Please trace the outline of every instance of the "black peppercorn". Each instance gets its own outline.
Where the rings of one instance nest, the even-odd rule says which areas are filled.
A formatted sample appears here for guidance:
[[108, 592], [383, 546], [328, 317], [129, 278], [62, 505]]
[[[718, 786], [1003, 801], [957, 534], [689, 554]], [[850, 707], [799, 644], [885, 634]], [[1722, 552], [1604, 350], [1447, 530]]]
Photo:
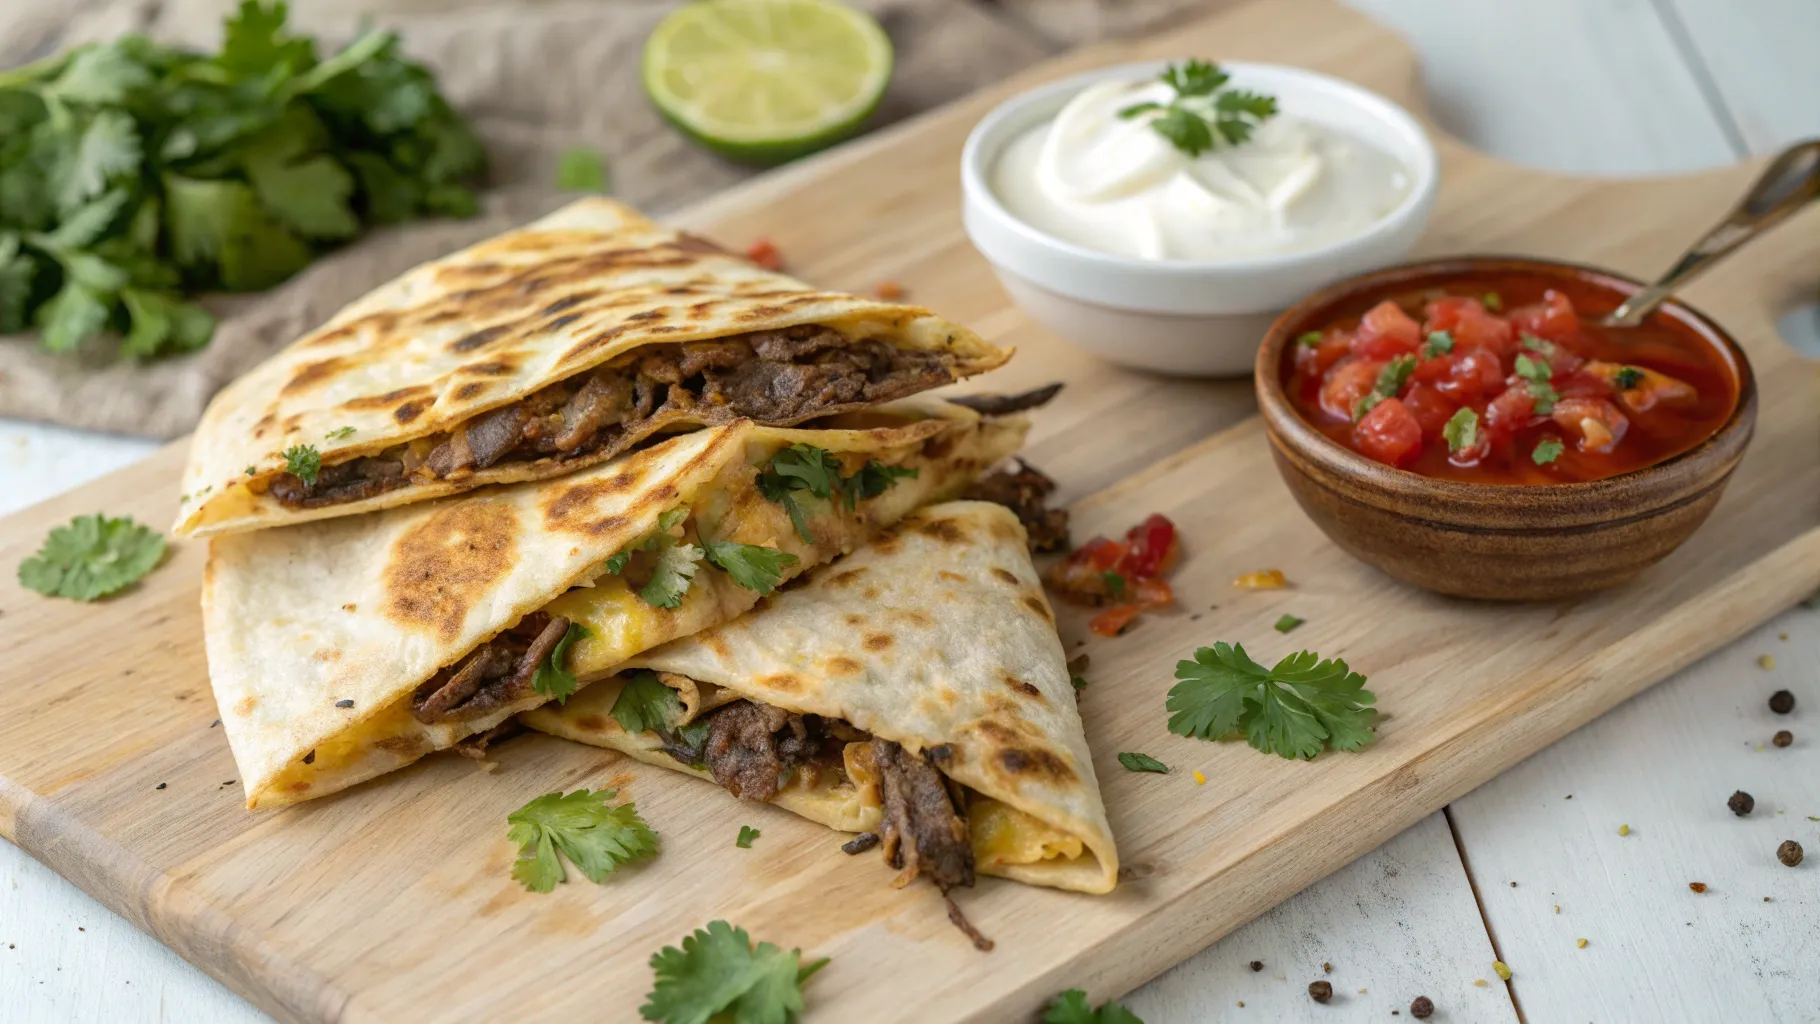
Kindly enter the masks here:
[[1794, 867], [1802, 862], [1804, 855], [1803, 847], [1795, 840], [1788, 840], [1781, 843], [1777, 849], [1778, 860], [1785, 866]]
[[1754, 808], [1754, 798], [1746, 792], [1740, 790], [1735, 792], [1728, 800], [1727, 805], [1736, 816], [1743, 817], [1749, 815]]
[[1780, 690], [1772, 694], [1768, 702], [1770, 709], [1776, 714], [1787, 714], [1791, 712], [1795, 703], [1794, 695], [1789, 690]]
[[1793, 740], [1792, 733], [1788, 730], [1780, 730], [1774, 734], [1772, 741], [1773, 745], [1779, 748], [1784, 748], [1790, 746]]
[[1249, 963], [1249, 968], [1254, 972], [1261, 972], [1264, 966], [1263, 962], [1259, 960], [1254, 960]]
[[1410, 1005], [1410, 1015], [1418, 1019], [1428, 1019], [1434, 1012], [1434, 1004], [1428, 996], [1417, 996]]
[[1331, 984], [1323, 979], [1309, 983], [1308, 992], [1313, 1001], [1325, 1004], [1331, 999], [1333, 992]]

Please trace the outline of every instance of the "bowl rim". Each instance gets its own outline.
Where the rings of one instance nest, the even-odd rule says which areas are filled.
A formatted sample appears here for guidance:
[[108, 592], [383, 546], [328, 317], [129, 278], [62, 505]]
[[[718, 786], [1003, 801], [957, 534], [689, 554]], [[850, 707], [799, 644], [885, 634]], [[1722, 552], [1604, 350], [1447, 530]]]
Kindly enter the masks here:
[[1267, 61], [1220, 61], [1221, 67], [1240, 75], [1251, 71], [1289, 77], [1314, 90], [1328, 90], [1413, 142], [1417, 160], [1405, 166], [1412, 179], [1406, 196], [1364, 231], [1308, 249], [1229, 260], [1151, 260], [1100, 251], [1049, 234], [1024, 221], [1003, 204], [987, 179], [987, 167], [1002, 151], [1002, 145], [986, 153], [986, 139], [1030, 107], [1061, 95], [1076, 93], [1099, 81], [1141, 74], [1150, 78], [1174, 62], [1157, 59], [1104, 65], [1035, 85], [1001, 101], [976, 122], [964, 142], [961, 161], [963, 199], [977, 204], [982, 213], [1027, 245], [1039, 245], [1097, 269], [1147, 273], [1184, 278], [1212, 274], [1265, 273], [1369, 249], [1395, 235], [1411, 218], [1423, 216], [1438, 191], [1441, 168], [1438, 152], [1426, 128], [1410, 111], [1381, 94], [1349, 80], [1304, 67]]
[[1647, 283], [1605, 267], [1573, 261], [1516, 254], [1457, 254], [1407, 262], [1346, 278], [1309, 295], [1282, 313], [1268, 329], [1254, 363], [1254, 385], [1270, 439], [1371, 490], [1446, 500], [1470, 506], [1482, 506], [1513, 495], [1546, 496], [1551, 504], [1568, 505], [1623, 496], [1641, 483], [1699, 469], [1696, 465], [1719, 454], [1738, 455], [1754, 429], [1757, 389], [1753, 368], [1743, 348], [1716, 320], [1675, 296], [1663, 301], [1654, 316], [1666, 313], [1683, 322], [1718, 350], [1737, 377], [1737, 395], [1727, 419], [1704, 440], [1664, 460], [1596, 480], [1537, 485], [1476, 483], [1430, 477], [1372, 460], [1339, 444], [1308, 423], [1288, 399], [1281, 377], [1283, 350], [1314, 311], [1391, 288], [1415, 279], [1498, 271], [1559, 278], [1569, 277], [1627, 296], [1647, 288]]

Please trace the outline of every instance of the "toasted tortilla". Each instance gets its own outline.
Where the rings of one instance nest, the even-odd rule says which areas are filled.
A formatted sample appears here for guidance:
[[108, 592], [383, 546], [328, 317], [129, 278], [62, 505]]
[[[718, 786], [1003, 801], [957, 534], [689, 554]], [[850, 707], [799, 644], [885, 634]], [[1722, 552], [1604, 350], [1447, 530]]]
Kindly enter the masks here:
[[[1017, 449], [1028, 426], [1022, 416], [989, 417], [928, 397], [869, 410], [865, 429], [802, 430], [760, 427], [745, 421], [692, 433], [558, 480], [515, 485], [378, 513], [216, 538], [211, 542], [202, 595], [210, 677], [250, 808], [282, 805], [331, 793], [455, 744], [547, 699], [533, 692], [454, 720], [425, 723], [414, 712], [415, 690], [535, 610], [558, 614], [590, 631], [568, 650], [566, 668], [585, 686], [648, 648], [738, 616], [761, 596], [704, 561], [680, 606], [670, 611], [645, 603], [605, 561], [652, 536], [663, 513], [686, 506], [686, 535], [777, 548], [799, 559], [784, 572], [791, 577], [861, 544], [923, 503], [954, 497], [983, 469]], [[754, 480], [778, 450], [801, 442], [834, 452], [850, 474], [870, 460], [917, 471], [853, 508], [809, 498], [811, 543], [799, 537], [783, 507], [762, 497]]]
[[[679, 690], [683, 706], [676, 727], [741, 697], [800, 714], [836, 719], [914, 752], [946, 748], [935, 767], [970, 791], [968, 812], [977, 872], [1091, 894], [1109, 891], [1116, 885], [1118, 861], [1053, 614], [1025, 545], [1025, 531], [1007, 508], [982, 502], [956, 501], [918, 510], [870, 544], [768, 598], [742, 617], [637, 655], [626, 667], [655, 670], [658, 680]], [[623, 672], [566, 702], [525, 713], [520, 720], [540, 731], [612, 749], [712, 781], [708, 771], [673, 758], [655, 732], [627, 733], [611, 713], [626, 680]], [[871, 831], [880, 823], [880, 790], [856, 741], [846, 746], [844, 777], [800, 767], [770, 802], [838, 830]]]
[[[802, 325], [820, 325], [840, 333], [849, 347], [872, 338], [896, 349], [940, 354], [952, 372], [934, 385], [999, 366], [1010, 354], [920, 307], [821, 291], [648, 220], [624, 204], [595, 197], [581, 200], [540, 221], [412, 270], [364, 297], [221, 391], [210, 404], [192, 440], [175, 531], [180, 534], [211, 535], [356, 514], [442, 497], [478, 486], [566, 475], [613, 456], [610, 450], [501, 461], [438, 478], [413, 465], [436, 442], [470, 421], [608, 363], [635, 360], [652, 345], [703, 341]], [[367, 455], [404, 461], [406, 482], [374, 495], [312, 507], [284, 504], [271, 489], [288, 475], [286, 453], [298, 445], [314, 448], [325, 468]], [[659, 431], [672, 434], [731, 417], [706, 402], [665, 415]], [[809, 417], [767, 420], [784, 426]]]

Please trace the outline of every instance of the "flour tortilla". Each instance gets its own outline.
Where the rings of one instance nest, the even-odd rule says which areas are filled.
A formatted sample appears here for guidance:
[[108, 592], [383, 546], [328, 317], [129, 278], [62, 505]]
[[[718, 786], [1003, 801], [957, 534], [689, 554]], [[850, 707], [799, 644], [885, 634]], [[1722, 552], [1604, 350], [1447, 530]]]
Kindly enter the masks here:
[[[479, 415], [652, 344], [697, 341], [806, 324], [826, 325], [853, 341], [874, 338], [897, 348], [950, 354], [956, 379], [998, 366], [1010, 354], [920, 307], [817, 290], [651, 221], [612, 199], [583, 199], [533, 224], [424, 265], [367, 295], [224, 389], [212, 400], [193, 438], [175, 530], [180, 534], [209, 535], [361, 513], [436, 498], [481, 485], [564, 475], [608, 458], [608, 453], [557, 460], [503, 461], [452, 479], [425, 478], [375, 496], [312, 508], [286, 507], [267, 488], [287, 467], [284, 451], [303, 444], [315, 448], [325, 466], [384, 451], [409, 440], [436, 437]], [[663, 429], [690, 429], [689, 416]]]
[[[368, 515], [214, 538], [206, 565], [202, 601], [211, 681], [250, 807], [274, 806], [322, 796], [453, 745], [547, 699], [534, 693], [473, 718], [423, 725], [411, 712], [416, 687], [536, 609], [566, 616], [593, 634], [571, 646], [566, 666], [585, 686], [645, 649], [738, 616], [759, 599], [720, 570], [703, 564], [680, 607], [665, 611], [642, 602], [621, 577], [603, 573], [606, 558], [652, 534], [660, 515], [681, 505], [693, 509], [689, 528], [701, 537], [774, 547], [798, 556], [790, 576], [851, 550], [922, 503], [955, 497], [983, 469], [1017, 449], [1029, 424], [1022, 416], [990, 418], [929, 397], [871, 410], [867, 429], [806, 430], [759, 427], [747, 421], [701, 430], [558, 480], [515, 485]], [[836, 452], [852, 473], [869, 459], [918, 471], [852, 510], [810, 499], [811, 544], [797, 536], [784, 509], [760, 495], [753, 480], [776, 451], [799, 442]]]
[[[1099, 894], [1116, 885], [1118, 863], [1069, 673], [1050, 609], [1015, 515], [999, 505], [959, 500], [916, 511], [874, 542], [766, 599], [744, 616], [635, 656], [627, 667], [655, 669], [660, 680], [683, 691], [685, 712], [678, 725], [739, 696], [797, 713], [836, 718], [914, 752], [947, 746], [937, 768], [972, 791], [1036, 820], [1017, 826], [1027, 831], [1051, 830], [1081, 842], [1082, 855], [1003, 864], [983, 856], [977, 805], [971, 810], [977, 871], [1035, 884]], [[603, 682], [560, 707], [547, 705], [520, 717], [534, 728], [707, 778], [711, 776], [662, 752], [654, 733], [628, 734], [610, 714], [624, 678]], [[772, 802], [834, 828], [858, 832], [877, 828], [879, 799], [875, 781], [829, 788], [800, 774]]]

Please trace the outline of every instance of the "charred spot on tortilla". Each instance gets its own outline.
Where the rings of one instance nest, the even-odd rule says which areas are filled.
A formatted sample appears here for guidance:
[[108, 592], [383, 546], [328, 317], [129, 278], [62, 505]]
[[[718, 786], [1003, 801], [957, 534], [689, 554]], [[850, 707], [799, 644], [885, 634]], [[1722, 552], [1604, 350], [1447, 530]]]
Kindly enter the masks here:
[[801, 680], [795, 675], [791, 673], [781, 673], [757, 680], [759, 686], [786, 692], [800, 692], [803, 688]]
[[937, 576], [941, 579], [950, 582], [959, 583], [963, 583], [967, 582], [967, 578], [963, 575], [946, 570], [939, 570]]
[[916, 528], [924, 535], [948, 544], [962, 544], [969, 540], [967, 532], [958, 522], [948, 519], [935, 519], [925, 521]]
[[866, 571], [864, 567], [844, 570], [835, 574], [828, 579], [828, 585], [837, 588], [846, 588], [857, 582]]
[[289, 395], [308, 390], [343, 373], [354, 365], [351, 360], [343, 356], [333, 356], [322, 360], [306, 364], [293, 375], [280, 390], [280, 395]]
[[500, 359], [496, 359], [479, 363], [467, 364], [457, 369], [456, 373], [478, 376], [500, 376], [509, 375], [517, 371], [517, 366], [512, 362]]
[[1015, 574], [1001, 567], [994, 566], [990, 571], [995, 578], [1006, 583], [1017, 587], [1021, 582]]
[[393, 407], [399, 402], [416, 397], [429, 395], [431, 389], [424, 385], [412, 385], [392, 390], [379, 395], [356, 397], [345, 402], [339, 407], [346, 410], [388, 409]]
[[447, 347], [449, 351], [459, 353], [471, 352], [488, 346], [511, 333], [511, 325], [497, 324], [473, 331], [449, 343]]
[[1046, 602], [1039, 596], [1026, 594], [1022, 602], [1033, 612], [1046, 621], [1053, 621], [1052, 613]]
[[488, 385], [485, 381], [474, 381], [462, 385], [455, 391], [455, 397], [460, 400], [469, 400], [487, 389]]
[[472, 605], [487, 594], [497, 580], [506, 575], [517, 561], [516, 539], [520, 529], [513, 507], [501, 502], [478, 500], [451, 504], [435, 511], [395, 543], [382, 574], [387, 616], [404, 625], [432, 632], [445, 643], [456, 639]]
[[1037, 778], [1058, 784], [1072, 782], [1076, 777], [1074, 770], [1064, 761], [1049, 750], [1038, 747], [1023, 748], [1008, 747], [998, 752], [997, 759], [1001, 767], [1012, 776]]
[[828, 659], [824, 664], [825, 671], [833, 675], [855, 675], [863, 672], [863, 667], [859, 662], [844, 656], [835, 656]]
[[394, 410], [392, 414], [394, 419], [401, 424], [407, 424], [418, 417], [424, 409], [424, 404], [418, 401], [413, 400], [404, 403]]
[[874, 633], [864, 636], [863, 645], [868, 651], [881, 652], [893, 646], [895, 639], [891, 635], [882, 633]]
[[864, 625], [866, 621], [866, 617], [858, 613], [851, 612], [844, 614], [844, 620], [848, 626], [859, 627]]
[[239, 699], [234, 705], [234, 711], [241, 716], [246, 716], [251, 715], [256, 708], [258, 703], [257, 698], [249, 694]]
[[1002, 677], [1002, 681], [1015, 692], [1035, 698], [1040, 702], [1044, 699], [1041, 690], [1033, 684], [1006, 673]]

